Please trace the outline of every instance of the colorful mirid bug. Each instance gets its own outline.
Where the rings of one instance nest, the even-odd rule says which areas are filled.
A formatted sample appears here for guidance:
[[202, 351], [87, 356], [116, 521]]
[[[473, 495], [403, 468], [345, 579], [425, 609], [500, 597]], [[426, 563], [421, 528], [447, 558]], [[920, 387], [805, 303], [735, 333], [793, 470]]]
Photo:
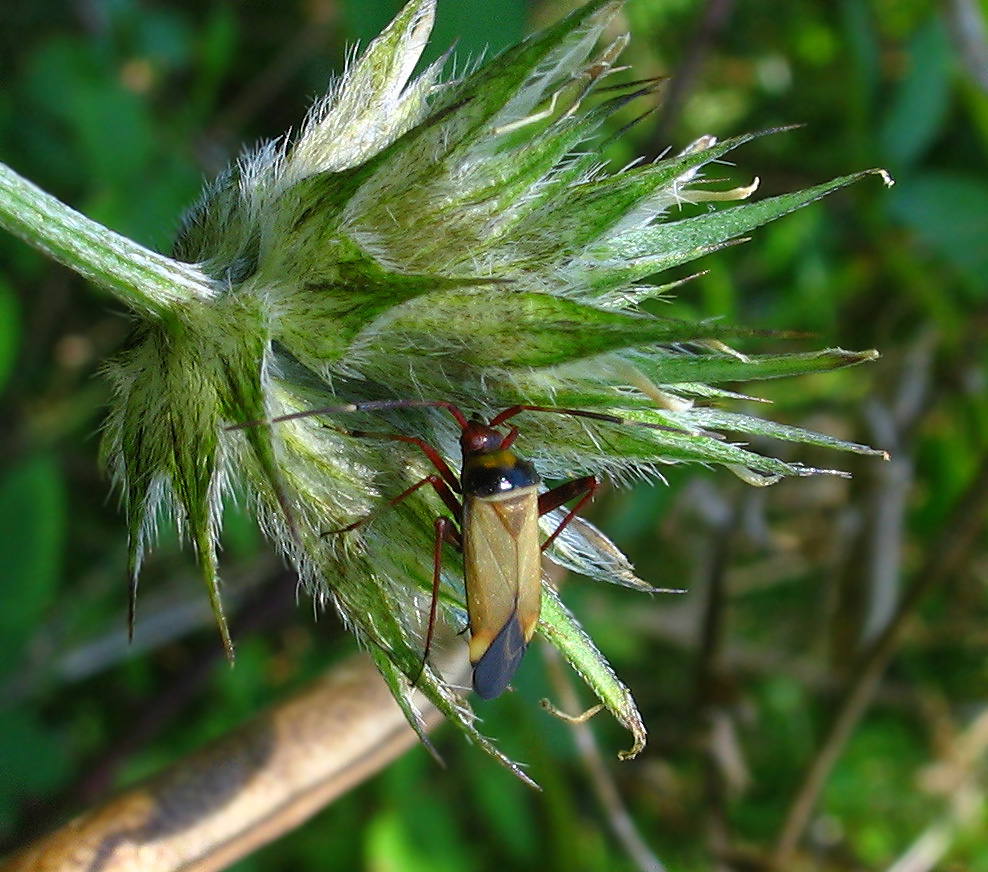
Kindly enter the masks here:
[[[486, 423], [478, 418], [469, 419], [449, 401], [404, 399], [361, 402], [307, 410], [251, 424], [273, 424], [309, 416], [422, 407], [446, 409], [460, 426], [461, 469], [458, 477], [434, 447], [422, 439], [408, 435], [346, 430], [350, 436], [396, 440], [417, 446], [436, 469], [388, 501], [387, 506], [396, 505], [424, 486], [432, 486], [454, 517], [438, 516], [434, 523], [433, 588], [423, 662], [427, 660], [436, 616], [440, 579], [442, 542], [450, 542], [462, 550], [474, 691], [485, 700], [497, 697], [506, 689], [521, 660], [537, 626], [540, 611], [542, 578], [541, 553], [552, 543], [599, 488], [599, 479], [592, 475], [572, 480], [539, 494], [540, 478], [533, 465], [511, 449], [520, 431], [513, 425], [504, 433], [497, 428], [523, 411], [549, 412], [625, 424], [624, 419], [603, 413], [518, 404], [500, 412]], [[573, 500], [577, 500], [551, 535], [540, 543], [538, 518]], [[376, 512], [330, 534], [343, 533], [354, 530], [375, 516]], [[643, 424], [657, 429], [672, 429], [659, 425]]]

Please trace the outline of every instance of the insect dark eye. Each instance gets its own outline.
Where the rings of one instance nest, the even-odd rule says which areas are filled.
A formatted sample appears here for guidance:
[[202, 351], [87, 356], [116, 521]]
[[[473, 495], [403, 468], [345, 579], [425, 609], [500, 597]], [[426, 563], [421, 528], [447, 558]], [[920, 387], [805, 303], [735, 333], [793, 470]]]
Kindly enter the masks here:
[[461, 442], [466, 455], [494, 452], [500, 447], [504, 437], [500, 432], [479, 423], [471, 422], [469, 428], [465, 430], [461, 438]]

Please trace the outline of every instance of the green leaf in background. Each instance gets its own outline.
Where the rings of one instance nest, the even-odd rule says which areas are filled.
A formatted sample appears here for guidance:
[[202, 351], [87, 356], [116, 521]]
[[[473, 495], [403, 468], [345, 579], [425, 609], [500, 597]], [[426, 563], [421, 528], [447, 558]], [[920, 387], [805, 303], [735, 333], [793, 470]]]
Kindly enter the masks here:
[[215, 105], [225, 78], [234, 60], [239, 38], [238, 29], [238, 20], [234, 12], [227, 4], [210, 9], [210, 16], [195, 36], [195, 53], [193, 58], [197, 71], [189, 97], [189, 111], [194, 118], [207, 117], [211, 107]]
[[[455, 46], [456, 56], [463, 61], [474, 60], [484, 55], [489, 56], [520, 41], [529, 30], [526, 3], [522, 0], [499, 0], [495, 3], [485, 0], [458, 0], [458, 2], [440, 4], [430, 44], [424, 54], [424, 62], [429, 63], [450, 47]], [[404, 4], [401, 0], [388, 0], [388, 2], [344, 4], [342, 10], [348, 42], [358, 41], [362, 47], [379, 34]]]
[[385, 811], [375, 816], [366, 830], [366, 868], [386, 872], [453, 872], [465, 868], [456, 859], [429, 846], [419, 846], [413, 833], [408, 831], [406, 822], [395, 811]]
[[880, 131], [888, 165], [894, 176], [921, 158], [943, 128], [944, 118], [950, 108], [950, 91], [953, 72], [951, 50], [940, 18], [931, 16], [925, 26], [914, 35], [909, 45], [907, 61], [908, 69], [892, 99]]
[[20, 314], [16, 299], [8, 284], [0, 277], [0, 391], [3, 390], [12, 369], [20, 341]]
[[61, 571], [66, 517], [66, 497], [62, 475], [52, 455], [39, 454], [24, 461], [7, 472], [0, 484], [0, 562], [3, 569], [1, 595], [4, 607], [0, 610], [0, 662], [5, 670], [15, 666], [22, 649], [53, 600]]
[[910, 228], [920, 242], [967, 278], [973, 295], [983, 300], [985, 293], [985, 276], [988, 271], [988, 183], [984, 176], [946, 170], [927, 172], [920, 177], [902, 182], [892, 191], [889, 206], [891, 212]]
[[[166, 15], [160, 32], [143, 23], [131, 68], [112, 63], [98, 46], [55, 37], [34, 53], [22, 76], [20, 100], [38, 115], [37, 126], [43, 133], [26, 134], [24, 148], [51, 174], [68, 185], [83, 184], [88, 198], [75, 204], [117, 230], [159, 249], [167, 248], [176, 216], [192, 200], [199, 186], [200, 173], [188, 166], [181, 153], [161, 149], [162, 136], [152, 106], [155, 77], [162, 74], [157, 66], [178, 61], [187, 52], [177, 42], [183, 35], [183, 29]], [[127, 69], [139, 81], [142, 75], [147, 77], [147, 85], [126, 84]], [[86, 167], [83, 179], [78, 166]]]
[[67, 768], [67, 762], [64, 745], [56, 734], [30, 711], [14, 710], [0, 711], [0, 837], [5, 836], [16, 820], [16, 813], [28, 797], [37, 796], [51, 790], [63, 781]]
[[119, 86], [110, 88], [109, 71], [89, 46], [81, 46], [73, 41], [54, 39], [33, 57], [25, 82], [26, 91], [40, 112], [69, 139], [72, 146], [77, 148], [89, 174], [104, 179], [133, 175], [146, 161], [149, 150], [154, 147], [141, 99], [137, 95]]

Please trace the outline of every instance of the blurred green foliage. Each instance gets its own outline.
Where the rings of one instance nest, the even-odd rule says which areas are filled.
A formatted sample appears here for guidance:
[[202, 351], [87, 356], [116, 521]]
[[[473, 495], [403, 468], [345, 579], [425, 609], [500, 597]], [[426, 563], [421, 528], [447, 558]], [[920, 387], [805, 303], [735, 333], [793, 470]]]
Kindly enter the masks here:
[[[564, 595], [639, 698], [653, 744], [630, 765], [612, 758], [626, 738], [602, 719], [594, 725], [612, 774], [645, 838], [671, 870], [708, 870], [717, 826], [755, 856], [768, 849], [862, 644], [890, 614], [917, 570], [934, 560], [987, 445], [986, 334], [988, 323], [988, 99], [948, 18], [955, 5], [916, 0], [707, 4], [630, 2], [625, 15], [634, 38], [626, 56], [636, 76], [671, 75], [666, 102], [612, 146], [615, 166], [713, 132], [721, 136], [793, 123], [805, 126], [747, 145], [722, 175], [740, 184], [759, 174], [765, 196], [870, 166], [887, 166], [898, 181], [892, 192], [864, 183], [758, 232], [754, 241], [708, 258], [666, 311], [811, 334], [802, 346], [879, 347], [885, 358], [871, 367], [765, 386], [763, 413], [890, 449], [893, 464], [800, 451], [805, 462], [853, 469], [854, 482], [799, 480], [760, 492], [708, 472], [671, 466], [668, 486], [614, 492], [598, 502], [592, 517], [634, 557], [642, 577], [689, 593], [653, 599], [572, 579]], [[353, 647], [330, 615], [315, 623], [244, 514], [232, 509], [223, 564], [239, 655], [236, 670], [225, 669], [189, 554], [166, 535], [146, 568], [135, 648], [125, 647], [124, 527], [95, 458], [106, 387], [94, 374], [127, 336], [127, 319], [66, 271], [6, 236], [0, 238], [0, 604], [0, 844], [12, 845], [226, 730]], [[141, 241], [166, 250], [181, 210], [240, 146], [294, 127], [342, 63], [347, 42], [369, 40], [400, 4], [323, 0], [308, 3], [99, 0], [85, 4], [0, 4], [0, 159], [80, 210]], [[553, 694], [536, 653], [520, 670], [516, 693], [482, 707], [485, 727], [546, 789], [536, 796], [456, 737], [437, 736], [447, 769], [417, 749], [293, 834], [238, 865], [237, 870], [635, 869], [609, 830], [566, 729], [535, 705]], [[960, 818], [951, 782], [932, 777], [956, 758], [959, 738], [988, 705], [986, 549], [979, 541], [944, 585], [925, 597], [903, 647], [829, 780], [808, 835], [807, 869], [885, 869], [937, 820], [957, 823], [940, 868], [988, 871], [985, 748], [966, 765], [975, 812]], [[441, 0], [431, 58], [455, 41], [461, 60], [501, 47], [567, 10], [565, 0]], [[702, 636], [701, 617], [712, 587], [725, 595], [715, 633]], [[736, 781], [709, 775], [713, 750], [744, 762]], [[710, 711], [731, 726], [716, 745], [707, 739]], [[720, 27], [700, 28], [711, 8], [726, 12]]]

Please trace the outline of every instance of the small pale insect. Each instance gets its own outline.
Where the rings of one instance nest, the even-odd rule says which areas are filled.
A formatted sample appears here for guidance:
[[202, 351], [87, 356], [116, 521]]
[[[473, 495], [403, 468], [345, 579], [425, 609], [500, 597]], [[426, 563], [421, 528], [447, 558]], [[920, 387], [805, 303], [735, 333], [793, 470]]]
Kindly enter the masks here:
[[[423, 663], [427, 661], [436, 618], [443, 542], [450, 543], [462, 550], [474, 691], [483, 699], [493, 699], [505, 691], [519, 665], [539, 621], [542, 579], [541, 555], [584, 506], [600, 485], [597, 476], [580, 477], [539, 494], [540, 478], [533, 465], [511, 449], [520, 431], [513, 425], [503, 432], [497, 428], [523, 411], [550, 412], [616, 423], [630, 423], [619, 417], [602, 413], [519, 404], [500, 412], [488, 422], [466, 416], [452, 402], [408, 399], [361, 402], [309, 410], [250, 424], [275, 423], [311, 416], [423, 407], [447, 409], [460, 428], [461, 469], [458, 477], [434, 447], [414, 436], [353, 430], [345, 431], [355, 437], [392, 439], [417, 446], [437, 470], [387, 501], [393, 507], [424, 486], [432, 486], [453, 516], [440, 515], [434, 521], [433, 586]], [[575, 499], [575, 503], [552, 533], [540, 543], [539, 518]], [[374, 517], [377, 512], [331, 533], [336, 534], [354, 530]]]

